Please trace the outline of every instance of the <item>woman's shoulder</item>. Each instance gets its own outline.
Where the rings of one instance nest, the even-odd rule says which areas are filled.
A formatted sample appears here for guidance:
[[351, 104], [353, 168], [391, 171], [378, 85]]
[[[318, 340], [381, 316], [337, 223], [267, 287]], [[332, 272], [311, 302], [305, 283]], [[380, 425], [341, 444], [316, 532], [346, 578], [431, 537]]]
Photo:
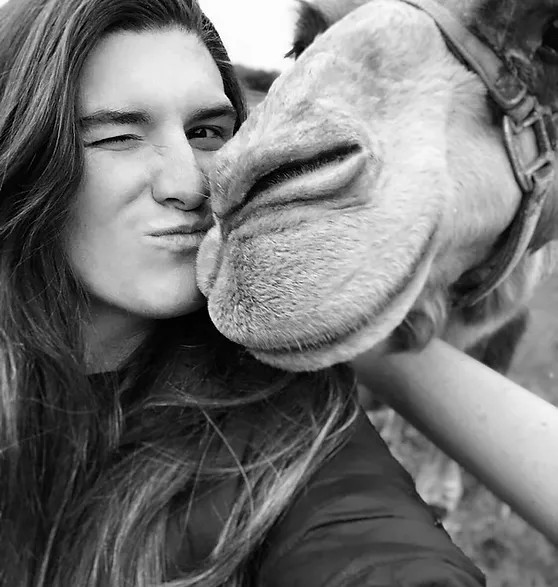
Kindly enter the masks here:
[[260, 570], [261, 578], [258, 584], [267, 587], [300, 586], [382, 586], [403, 585], [410, 587], [445, 586], [458, 587], [478, 587], [485, 584], [483, 575], [453, 543], [430, 509], [417, 494], [412, 479], [391, 454], [365, 414], [361, 412], [353, 433], [347, 442], [313, 477], [269, 535], [264, 546]]

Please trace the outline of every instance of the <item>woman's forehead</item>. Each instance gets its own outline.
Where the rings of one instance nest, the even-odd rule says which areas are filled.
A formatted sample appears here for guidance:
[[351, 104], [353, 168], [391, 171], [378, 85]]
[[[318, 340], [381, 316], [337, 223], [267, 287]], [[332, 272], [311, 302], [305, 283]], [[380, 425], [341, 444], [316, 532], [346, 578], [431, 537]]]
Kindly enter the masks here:
[[217, 65], [206, 47], [196, 34], [177, 28], [154, 31], [130, 32], [118, 32], [105, 37], [86, 59], [79, 81], [78, 106], [81, 113], [108, 107], [119, 108], [125, 106], [144, 107], [170, 104], [176, 101], [185, 107], [191, 100], [193, 108], [199, 106], [198, 102], [217, 101], [224, 96], [223, 82]]

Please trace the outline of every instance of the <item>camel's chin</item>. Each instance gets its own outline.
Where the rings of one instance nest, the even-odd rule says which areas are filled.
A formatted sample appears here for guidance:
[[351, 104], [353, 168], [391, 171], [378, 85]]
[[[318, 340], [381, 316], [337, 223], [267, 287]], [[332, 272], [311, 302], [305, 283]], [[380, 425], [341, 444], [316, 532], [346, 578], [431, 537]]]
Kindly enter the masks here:
[[[226, 336], [247, 349], [256, 359], [273, 367], [292, 372], [315, 371], [327, 368], [340, 363], [350, 362], [358, 356], [373, 349], [376, 351], [388, 346], [390, 337], [394, 331], [403, 321], [413, 306], [424, 286], [430, 267], [430, 261], [425, 259], [401, 293], [393, 299], [382, 304], [383, 309], [381, 313], [372, 312], [368, 315], [354, 316], [354, 323], [360, 325], [351, 331], [337, 336], [320, 325], [323, 331], [313, 328], [315, 338], [304, 345], [304, 331], [290, 330], [290, 340], [283, 339], [285, 346], [274, 348], [270, 345], [258, 348], [253, 346], [254, 336], [238, 337], [238, 330], [232, 335], [230, 325], [222, 320], [222, 313], [218, 319], [209, 307], [216, 327]], [[303, 326], [305, 332], [316, 325], [307, 323]], [[254, 331], [249, 327], [243, 331]]]
[[394, 299], [384, 304], [385, 309], [381, 314], [361, 317], [360, 322], [361, 326], [348, 334], [333, 338], [331, 332], [325, 332], [321, 342], [316, 342], [306, 347], [302, 344], [298, 349], [294, 347], [287, 349], [258, 349], [247, 347], [248, 351], [256, 358], [262, 362], [283, 370], [292, 372], [313, 371], [327, 368], [340, 363], [350, 362], [363, 353], [388, 347], [391, 334], [403, 321], [412, 307], [424, 285], [428, 274], [430, 263], [426, 262], [416, 271], [413, 279], [409, 281], [404, 291]]
[[[316, 371], [328, 368], [334, 365], [351, 361], [361, 354], [372, 349], [377, 350], [388, 346], [387, 339], [379, 340], [378, 336], [369, 337], [366, 332], [360, 331], [348, 336], [341, 341], [326, 343], [321, 347], [298, 351], [294, 350], [284, 351], [267, 351], [247, 349], [256, 359], [271, 366], [285, 371], [296, 372], [303, 372]], [[390, 332], [386, 335], [389, 339]]]
[[[386, 340], [405, 318], [424, 288], [434, 254], [434, 230], [423, 235], [422, 244], [412, 247], [417, 253], [409, 255], [406, 264], [399, 257], [378, 269], [375, 264], [354, 262], [370, 258], [364, 251], [327, 249], [326, 244], [316, 243], [311, 247], [310, 237], [306, 241], [307, 246], [294, 246], [293, 230], [248, 239], [238, 243], [223, 243], [217, 231], [211, 231], [201, 248], [198, 258], [198, 277], [200, 288], [207, 297], [209, 314], [217, 329], [226, 337], [244, 347], [260, 361], [288, 371], [314, 371], [351, 360]], [[300, 240], [303, 230], [299, 227], [295, 233]], [[387, 274], [393, 276], [388, 284], [383, 277]], [[330, 234], [324, 232], [321, 238], [326, 241]], [[317, 232], [313, 231], [310, 235], [315, 241]], [[331, 230], [339, 230], [336, 224]]]

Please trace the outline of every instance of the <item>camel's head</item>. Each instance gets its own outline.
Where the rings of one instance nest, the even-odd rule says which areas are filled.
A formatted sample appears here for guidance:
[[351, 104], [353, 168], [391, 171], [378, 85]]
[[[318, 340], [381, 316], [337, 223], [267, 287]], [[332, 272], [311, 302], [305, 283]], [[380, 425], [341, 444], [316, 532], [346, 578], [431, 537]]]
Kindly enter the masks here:
[[[348, 1], [316, 0], [314, 7], [303, 3], [294, 48], [297, 59], [292, 69], [282, 74], [233, 140], [220, 152], [216, 169], [211, 178], [213, 210], [216, 222], [199, 250], [198, 283], [208, 299], [210, 316], [225, 336], [245, 346], [261, 360], [288, 369], [315, 369], [346, 360], [381, 342], [404, 336], [411, 345], [420, 345], [442, 328], [450, 307], [450, 292], [463, 274], [487, 257], [514, 217], [522, 196], [502, 140], [502, 115], [493, 105], [483, 82], [450, 51], [436, 23], [427, 13], [399, 0]], [[498, 53], [522, 77], [543, 104], [556, 106], [558, 77], [558, 0], [450, 0], [444, 5]]]

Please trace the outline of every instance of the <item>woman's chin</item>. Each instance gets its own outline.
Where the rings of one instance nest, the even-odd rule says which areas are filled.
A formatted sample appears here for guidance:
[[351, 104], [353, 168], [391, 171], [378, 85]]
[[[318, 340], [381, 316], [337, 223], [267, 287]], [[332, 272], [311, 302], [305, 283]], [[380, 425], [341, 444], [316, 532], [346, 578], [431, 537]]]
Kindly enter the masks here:
[[169, 319], [179, 317], [194, 312], [198, 310], [206, 305], [206, 299], [197, 287], [195, 285], [187, 287], [176, 288], [154, 292], [150, 292], [148, 296], [144, 295], [135, 299], [130, 299], [123, 309], [130, 313], [146, 319]]
[[206, 305], [206, 300], [198, 289], [196, 296], [189, 296], [187, 300], [178, 300], [174, 303], [152, 305], [146, 309], [146, 313], [150, 318], [157, 319], [168, 319], [183, 316], [189, 314], [198, 310]]

